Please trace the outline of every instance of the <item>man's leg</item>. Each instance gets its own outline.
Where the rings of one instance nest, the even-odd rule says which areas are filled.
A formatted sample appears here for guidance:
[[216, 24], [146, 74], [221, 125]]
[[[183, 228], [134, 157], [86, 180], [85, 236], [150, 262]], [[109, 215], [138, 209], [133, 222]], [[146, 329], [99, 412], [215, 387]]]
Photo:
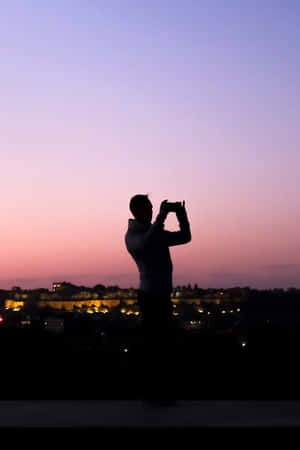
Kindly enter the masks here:
[[140, 308], [142, 314], [143, 348], [143, 353], [142, 357], [143, 363], [143, 379], [148, 395], [153, 398], [165, 396], [170, 398], [170, 382], [172, 375], [172, 368], [174, 365], [174, 353], [172, 310], [172, 303], [169, 295], [162, 294], [152, 295], [140, 292], [138, 297]]
[[160, 318], [157, 347], [158, 359], [158, 364], [160, 368], [160, 376], [159, 385], [162, 396], [167, 399], [174, 398], [175, 395], [173, 385], [176, 375], [174, 370], [175, 366], [175, 351], [174, 332], [173, 307], [170, 295], [165, 294], [158, 297], [158, 301], [160, 306]]
[[153, 397], [153, 375], [152, 373], [154, 364], [153, 363], [153, 320], [152, 316], [151, 305], [152, 297], [148, 294], [142, 291], [138, 291], [138, 302], [140, 311], [142, 318], [142, 324], [141, 328], [142, 334], [142, 340], [140, 360], [141, 364], [141, 372], [139, 377], [144, 398], [149, 398]]

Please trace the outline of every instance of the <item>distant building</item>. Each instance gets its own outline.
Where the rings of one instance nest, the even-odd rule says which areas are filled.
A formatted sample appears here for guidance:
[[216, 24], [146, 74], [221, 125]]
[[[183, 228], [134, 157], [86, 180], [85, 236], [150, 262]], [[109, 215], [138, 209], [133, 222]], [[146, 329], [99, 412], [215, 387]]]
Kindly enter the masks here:
[[70, 283], [64, 282], [53, 282], [52, 287], [52, 292], [56, 292], [63, 288], [70, 286], [71, 286]]
[[60, 282], [54, 282], [52, 285], [52, 291], [55, 292], [61, 288], [62, 287], [62, 283]]

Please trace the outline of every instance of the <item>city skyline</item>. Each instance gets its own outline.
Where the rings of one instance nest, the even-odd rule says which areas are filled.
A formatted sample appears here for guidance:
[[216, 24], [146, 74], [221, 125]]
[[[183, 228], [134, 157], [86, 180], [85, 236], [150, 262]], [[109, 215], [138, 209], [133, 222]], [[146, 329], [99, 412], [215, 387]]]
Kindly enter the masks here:
[[[66, 0], [34, 4], [14, 0], [3, 4], [0, 25], [2, 71], [0, 75], [1, 111], [1, 175], [2, 197], [0, 272], [0, 288], [7, 289], [16, 284], [26, 288], [48, 287], [55, 280], [67, 280], [75, 284], [91, 286], [100, 283], [125, 287], [138, 287], [138, 273], [125, 248], [124, 237], [130, 215], [129, 200], [136, 193], [149, 193], [156, 218], [161, 200], [185, 201], [191, 227], [192, 241], [183, 247], [171, 249], [174, 271], [174, 285], [197, 284], [205, 288], [243, 286], [254, 288], [277, 288], [300, 287], [299, 182], [299, 140], [300, 89], [298, 79], [300, 66], [299, 39], [300, 5], [288, 1], [281, 5], [268, 1], [235, 3], [178, 1], [153, 1], [146, 5], [135, 1], [90, 3]], [[176, 231], [177, 223], [174, 214], [167, 218], [165, 228]]]

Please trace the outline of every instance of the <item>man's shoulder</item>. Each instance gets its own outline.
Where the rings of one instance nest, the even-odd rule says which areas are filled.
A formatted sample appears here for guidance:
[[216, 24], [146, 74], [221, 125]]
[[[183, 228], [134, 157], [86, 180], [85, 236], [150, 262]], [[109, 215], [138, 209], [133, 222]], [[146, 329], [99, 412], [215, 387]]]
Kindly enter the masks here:
[[132, 228], [128, 228], [128, 229], [125, 233], [124, 237], [126, 242], [126, 244], [130, 245], [130, 242], [135, 240], [137, 237], [141, 236], [146, 232], [143, 230]]

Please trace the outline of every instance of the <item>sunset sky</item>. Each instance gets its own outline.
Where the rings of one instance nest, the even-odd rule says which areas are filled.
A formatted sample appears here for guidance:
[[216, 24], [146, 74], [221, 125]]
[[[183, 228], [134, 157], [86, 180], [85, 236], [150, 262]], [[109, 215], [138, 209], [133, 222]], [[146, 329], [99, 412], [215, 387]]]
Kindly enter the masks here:
[[[2, 0], [0, 8], [0, 80], [1, 216], [0, 289], [18, 285], [25, 288], [49, 287], [53, 280], [62, 280], [92, 286], [98, 283], [117, 284], [122, 287], [138, 286], [138, 271], [123, 243], [130, 216], [129, 201], [135, 193], [148, 193], [153, 205], [155, 218], [162, 200], [185, 201], [191, 226], [192, 240], [189, 244], [171, 249], [174, 268], [174, 284], [198, 283], [203, 288], [241, 286], [264, 288], [300, 286], [300, 127], [300, 2], [289, 0], [202, 1], [184, 0], [98, 0]], [[175, 214], [167, 218], [166, 229], [177, 230]]]

